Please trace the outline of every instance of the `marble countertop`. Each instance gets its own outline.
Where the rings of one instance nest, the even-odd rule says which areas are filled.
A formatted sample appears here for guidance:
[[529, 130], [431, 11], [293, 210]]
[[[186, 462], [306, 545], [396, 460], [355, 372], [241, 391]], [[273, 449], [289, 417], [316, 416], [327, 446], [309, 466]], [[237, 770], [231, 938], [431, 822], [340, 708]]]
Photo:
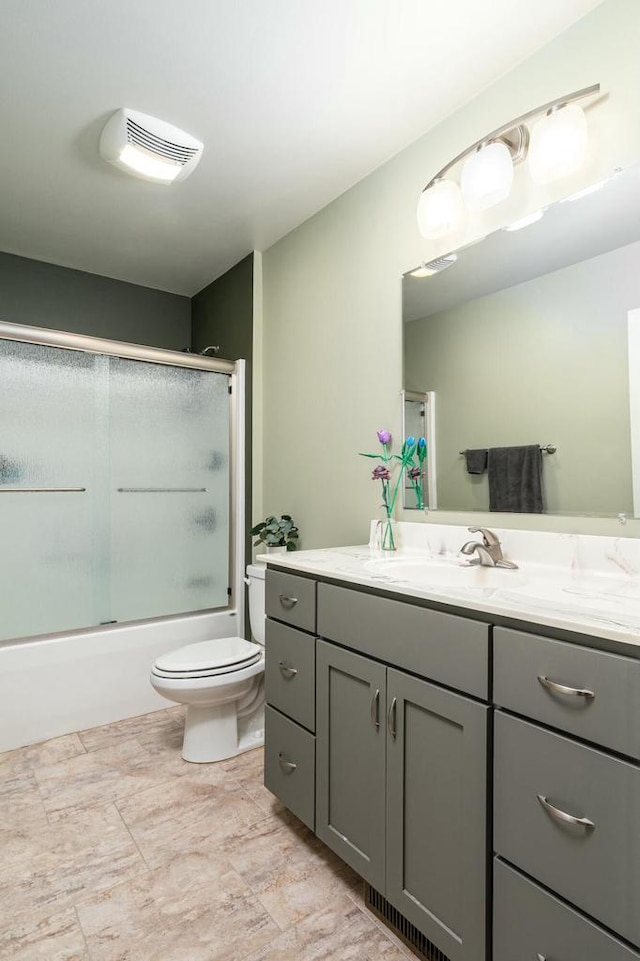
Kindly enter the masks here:
[[[469, 610], [498, 615], [567, 631], [579, 632], [640, 648], [640, 576], [635, 570], [635, 557], [629, 558], [629, 547], [625, 563], [609, 548], [602, 544], [596, 545], [609, 564], [575, 563], [575, 549], [571, 558], [555, 556], [551, 564], [539, 563], [539, 549], [525, 549], [520, 538], [521, 554], [530, 555], [519, 560], [517, 570], [471, 567], [457, 552], [451, 551], [440, 541], [435, 552], [432, 530], [430, 551], [424, 544], [417, 546], [406, 536], [407, 545], [395, 552], [383, 552], [367, 545], [263, 555], [258, 559], [288, 570], [320, 576]], [[595, 545], [587, 545], [592, 554]], [[638, 548], [632, 543], [632, 554]]]

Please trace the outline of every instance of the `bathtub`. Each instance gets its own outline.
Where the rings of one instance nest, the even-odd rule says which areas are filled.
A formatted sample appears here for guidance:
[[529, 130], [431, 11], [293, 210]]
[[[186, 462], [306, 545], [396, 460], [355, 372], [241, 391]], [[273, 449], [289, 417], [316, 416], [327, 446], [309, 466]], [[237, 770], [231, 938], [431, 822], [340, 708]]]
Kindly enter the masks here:
[[171, 703], [158, 695], [148, 682], [152, 663], [161, 654], [182, 645], [207, 639], [242, 634], [242, 618], [235, 609], [217, 612], [205, 612], [75, 632], [2, 642], [0, 646], [0, 752], [77, 731], [169, 707]]

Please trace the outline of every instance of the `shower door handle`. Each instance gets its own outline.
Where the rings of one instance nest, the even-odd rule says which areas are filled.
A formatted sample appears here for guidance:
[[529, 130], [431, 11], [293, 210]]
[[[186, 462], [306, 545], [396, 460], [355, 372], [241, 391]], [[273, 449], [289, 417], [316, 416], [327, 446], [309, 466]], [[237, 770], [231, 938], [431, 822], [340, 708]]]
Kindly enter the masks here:
[[178, 493], [202, 493], [207, 492], [207, 488], [175, 487], [158, 488], [150, 487], [119, 487], [116, 491], [126, 493], [163, 493], [167, 492]]
[[15, 493], [34, 493], [65, 492], [69, 493], [86, 492], [86, 487], [0, 487], [0, 493], [4, 492]]

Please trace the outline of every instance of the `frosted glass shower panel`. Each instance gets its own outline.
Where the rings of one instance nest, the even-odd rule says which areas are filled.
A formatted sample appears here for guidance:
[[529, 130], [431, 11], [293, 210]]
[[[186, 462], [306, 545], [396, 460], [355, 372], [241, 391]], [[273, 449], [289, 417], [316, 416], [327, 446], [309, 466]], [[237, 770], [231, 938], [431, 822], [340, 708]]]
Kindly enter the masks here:
[[0, 636], [4, 638], [67, 630], [93, 624], [99, 616], [95, 604], [94, 527], [96, 464], [95, 436], [99, 402], [94, 387], [94, 357], [78, 352], [4, 340], [0, 341], [0, 527], [2, 542], [0, 553]]
[[120, 621], [227, 606], [229, 578], [229, 375], [219, 373], [110, 358], [110, 435], [112, 516], [111, 539], [111, 585], [112, 617]]

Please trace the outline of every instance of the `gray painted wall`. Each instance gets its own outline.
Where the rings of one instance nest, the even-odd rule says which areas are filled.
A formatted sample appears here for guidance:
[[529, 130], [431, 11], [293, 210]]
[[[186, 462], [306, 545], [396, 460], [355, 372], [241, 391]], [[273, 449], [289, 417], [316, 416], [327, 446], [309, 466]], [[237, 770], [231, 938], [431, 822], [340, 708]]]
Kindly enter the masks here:
[[438, 506], [446, 510], [488, 510], [488, 475], [468, 475], [460, 449], [554, 442], [558, 453], [543, 457], [543, 480], [547, 512], [613, 514], [633, 512], [630, 446], [630, 421], [627, 356], [627, 311], [640, 306], [640, 275], [637, 271], [640, 242], [405, 325], [405, 373], [409, 389], [436, 390]]
[[191, 302], [189, 298], [80, 271], [0, 252], [0, 321], [43, 327], [151, 346], [178, 350], [191, 345]]
[[[199, 351], [210, 345], [220, 345], [220, 351], [214, 356], [228, 360], [246, 359], [245, 427], [245, 526], [248, 533], [252, 525], [252, 391], [253, 369], [253, 305], [254, 257], [252, 253], [193, 297], [192, 302], [192, 343], [194, 351]], [[247, 534], [245, 546], [245, 556], [248, 562], [251, 557], [251, 537]]]

